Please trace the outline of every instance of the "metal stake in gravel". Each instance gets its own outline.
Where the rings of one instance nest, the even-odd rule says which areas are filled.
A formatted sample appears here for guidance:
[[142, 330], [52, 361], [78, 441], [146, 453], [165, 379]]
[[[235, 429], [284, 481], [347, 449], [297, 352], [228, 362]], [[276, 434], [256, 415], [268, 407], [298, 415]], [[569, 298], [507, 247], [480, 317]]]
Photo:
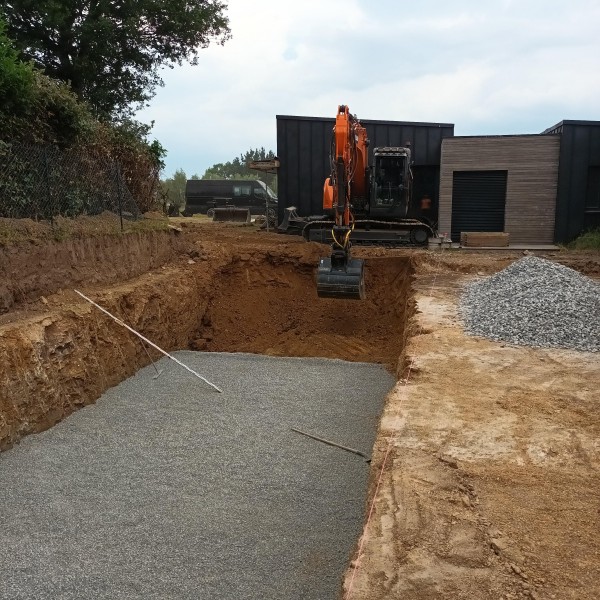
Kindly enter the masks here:
[[326, 439], [300, 430], [296, 428], [292, 427], [291, 430], [292, 431], [302, 435], [330, 446], [338, 448], [350, 453], [360, 456], [365, 459], [366, 463], [370, 463], [371, 459], [367, 455], [360, 451], [337, 443]]
[[162, 371], [161, 369], [160, 372], [156, 366], [155, 362], [151, 357], [145, 342], [142, 341], [142, 346], [155, 371], [156, 375], [152, 379], [156, 379], [161, 375]]
[[142, 340], [160, 352], [165, 356], [176, 363], [220, 393], [223, 391], [219, 387], [212, 383], [192, 369], [162, 349], [151, 341], [119, 319], [108, 311], [93, 301], [78, 290], [74, 290], [77, 294], [111, 318], [120, 325], [122, 326]]

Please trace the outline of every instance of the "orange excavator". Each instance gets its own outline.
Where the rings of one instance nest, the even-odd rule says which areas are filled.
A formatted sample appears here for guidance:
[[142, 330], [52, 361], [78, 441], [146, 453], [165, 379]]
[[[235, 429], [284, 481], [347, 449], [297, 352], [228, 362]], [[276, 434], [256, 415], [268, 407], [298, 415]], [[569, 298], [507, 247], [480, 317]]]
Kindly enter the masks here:
[[369, 142], [366, 130], [345, 105], [338, 107], [333, 133], [331, 153], [331, 174], [325, 181], [323, 195], [323, 208], [332, 220], [308, 222], [303, 229], [303, 235], [307, 240], [333, 243], [330, 257], [320, 259], [317, 271], [317, 292], [319, 297], [354, 299], [365, 299], [364, 261], [351, 257], [352, 242], [356, 240], [359, 244], [396, 246], [401, 245], [421, 246], [426, 245], [433, 232], [429, 225], [418, 220], [406, 218], [409, 209], [412, 179], [410, 149], [406, 147], [379, 147], [374, 149], [374, 164], [369, 166], [368, 152]]
[[356, 195], [364, 195], [366, 191], [366, 178], [368, 159], [368, 141], [366, 131], [349, 111], [348, 106], [339, 106], [334, 132], [335, 155], [332, 155], [332, 174], [324, 183], [323, 202], [324, 209], [334, 214], [334, 223], [330, 233], [333, 240], [331, 257], [320, 259], [317, 274], [317, 291], [319, 297], [365, 299], [364, 273], [364, 260], [350, 258], [351, 236], [354, 226], [354, 217], [351, 211], [351, 198]]

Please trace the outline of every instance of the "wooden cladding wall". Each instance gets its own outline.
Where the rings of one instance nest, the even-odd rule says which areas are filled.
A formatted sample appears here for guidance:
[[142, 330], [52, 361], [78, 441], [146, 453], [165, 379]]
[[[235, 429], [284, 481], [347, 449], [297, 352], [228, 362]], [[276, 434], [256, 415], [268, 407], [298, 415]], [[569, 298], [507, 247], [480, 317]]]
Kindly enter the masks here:
[[452, 223], [452, 191], [454, 171], [479, 171], [508, 170], [504, 232], [510, 233], [510, 244], [532, 243], [537, 244], [550, 244], [554, 242], [554, 236], [560, 139], [560, 135], [523, 135], [518, 136], [460, 137], [447, 138], [442, 141], [439, 206], [439, 232], [450, 232]]

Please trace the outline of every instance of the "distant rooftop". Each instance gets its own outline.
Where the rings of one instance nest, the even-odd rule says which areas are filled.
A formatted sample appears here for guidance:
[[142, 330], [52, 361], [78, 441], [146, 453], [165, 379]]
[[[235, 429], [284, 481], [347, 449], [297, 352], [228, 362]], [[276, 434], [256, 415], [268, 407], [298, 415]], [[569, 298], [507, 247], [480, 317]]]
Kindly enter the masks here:
[[559, 129], [563, 127], [563, 125], [571, 125], [594, 126], [600, 126], [600, 121], [584, 120], [563, 120], [558, 123], [550, 127], [542, 132], [542, 134], [548, 134], [554, 132]]
[[[405, 121], [399, 121], [363, 119], [359, 117], [357, 117], [360, 122], [364, 124], [379, 124], [383, 123], [392, 125], [409, 126], [419, 126], [438, 127], [443, 128], [450, 127], [454, 128], [455, 124], [451, 123], [421, 122]], [[288, 115], [276, 115], [277, 120], [282, 119], [303, 120], [314, 122], [314, 121], [331, 122], [335, 122], [335, 116], [331, 117], [317, 117]]]

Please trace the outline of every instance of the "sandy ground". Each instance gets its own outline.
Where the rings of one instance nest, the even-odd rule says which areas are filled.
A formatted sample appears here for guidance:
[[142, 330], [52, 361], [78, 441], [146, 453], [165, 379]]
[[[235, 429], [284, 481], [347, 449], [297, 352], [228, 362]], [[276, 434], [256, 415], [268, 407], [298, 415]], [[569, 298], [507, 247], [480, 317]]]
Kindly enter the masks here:
[[[457, 297], [465, 280], [496, 272], [522, 256], [520, 252], [437, 253], [366, 248], [355, 253], [372, 261], [367, 273], [371, 299], [366, 303], [349, 302], [342, 311], [336, 301], [317, 300], [311, 270], [326, 248], [300, 240], [245, 228], [182, 219], [180, 236], [158, 268], [115, 284], [111, 272], [102, 273], [102, 260], [95, 261], [93, 285], [79, 284], [90, 294], [167, 349], [189, 348], [203, 350], [258, 352], [272, 355], [319, 356], [380, 362], [401, 377], [386, 404], [374, 450], [367, 510], [373, 509], [354, 560], [346, 575], [344, 593], [347, 599], [591, 599], [600, 597], [599, 393], [600, 355], [517, 347], [464, 336], [457, 315]], [[13, 304], [0, 321], [0, 446], [13, 444], [23, 434], [43, 430], [149, 362], [143, 348], [78, 300], [70, 288], [81, 276], [73, 275], [58, 293], [47, 264], [44, 269], [53, 286], [48, 292], [38, 287], [22, 301], [14, 294]], [[600, 275], [599, 254], [555, 252], [545, 256], [596, 277]], [[81, 266], [93, 247], [72, 247]], [[17, 265], [11, 272], [15, 290], [20, 283]], [[414, 302], [407, 285], [414, 286]]]
[[[433, 257], [426, 269], [435, 273], [416, 277], [417, 333], [409, 342], [410, 371], [388, 398], [377, 443], [372, 488], [382, 479], [364, 535], [361, 550], [345, 577], [345, 599], [486, 599], [490, 598], [591, 599], [600, 598], [600, 441], [600, 358], [597, 354], [516, 347], [464, 335], [457, 313], [457, 297], [467, 276], [448, 276], [447, 267]], [[455, 258], [457, 268], [466, 265], [463, 259]]]

